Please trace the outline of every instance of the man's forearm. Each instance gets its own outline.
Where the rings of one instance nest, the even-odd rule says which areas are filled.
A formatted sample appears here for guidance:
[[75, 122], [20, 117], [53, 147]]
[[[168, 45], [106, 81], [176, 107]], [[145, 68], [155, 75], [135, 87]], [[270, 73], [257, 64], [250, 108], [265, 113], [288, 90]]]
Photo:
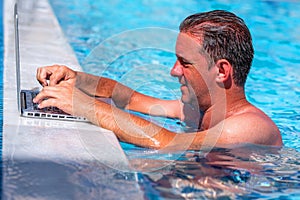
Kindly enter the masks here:
[[73, 99], [74, 106], [73, 107], [73, 114], [86, 117], [92, 123], [106, 129], [113, 131], [120, 140], [126, 142], [134, 144], [140, 146], [158, 149], [165, 148], [188, 149], [192, 147], [194, 149], [195, 147], [189, 146], [194, 143], [195, 134], [177, 134], [146, 120], [132, 114], [126, 112], [114, 106], [98, 100], [83, 93], [76, 89], [74, 94], [76, 98]]
[[95, 102], [95, 107], [93, 119], [95, 124], [106, 129], [113, 131], [120, 140], [126, 142], [145, 147], [155, 148], [157, 149], [162, 148], [168, 144], [173, 138], [176, 134], [169, 131], [148, 121], [119, 109], [111, 105], [101, 102]]
[[142, 94], [114, 80], [108, 78], [96, 76], [88, 74], [81, 72], [77, 72], [76, 83], [76, 87], [82, 91], [90, 96], [94, 97], [111, 98], [116, 106], [119, 108], [123, 108], [133, 110], [139, 112], [145, 113], [150, 115], [161, 116], [176, 118], [182, 118], [181, 114], [182, 106], [179, 100], [163, 100], [145, 95]]
[[134, 91], [128, 87], [114, 80], [108, 78], [102, 77], [97, 76], [81, 72], [77, 72], [76, 85], [76, 87], [90, 96], [108, 98], [112, 98], [117, 107], [119, 107], [123, 108], [128, 104], [129, 104], [130, 99]]
[[106, 78], [89, 74], [82, 72], [77, 72], [76, 83], [76, 87], [81, 90], [87, 94], [91, 96], [97, 96], [102, 97], [111, 98], [113, 89], [115, 87], [116, 81]]

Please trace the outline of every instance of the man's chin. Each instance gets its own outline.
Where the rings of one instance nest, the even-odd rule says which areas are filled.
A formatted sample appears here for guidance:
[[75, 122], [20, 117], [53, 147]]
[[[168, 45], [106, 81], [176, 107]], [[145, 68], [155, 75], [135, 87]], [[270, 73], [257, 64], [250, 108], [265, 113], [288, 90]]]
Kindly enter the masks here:
[[186, 96], [183, 95], [181, 98], [182, 103], [187, 104], [191, 104], [191, 99]]
[[188, 105], [195, 108], [198, 108], [199, 106], [197, 101], [193, 101], [193, 100], [187, 97], [183, 96], [181, 98], [181, 102], [184, 104]]

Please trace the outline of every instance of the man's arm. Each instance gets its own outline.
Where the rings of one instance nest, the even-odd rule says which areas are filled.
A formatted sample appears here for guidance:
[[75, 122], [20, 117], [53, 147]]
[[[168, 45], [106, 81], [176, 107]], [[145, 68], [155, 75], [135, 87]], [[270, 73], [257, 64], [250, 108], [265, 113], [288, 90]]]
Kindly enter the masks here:
[[160, 149], [172, 144], [172, 146], [175, 141], [175, 145], [180, 144], [182, 149], [182, 144], [187, 140], [187, 145], [193, 135], [190, 134], [183, 138], [183, 134], [177, 134], [157, 125], [139, 117], [129, 113], [110, 104], [98, 100], [93, 97], [88, 95], [77, 88], [66, 82], [62, 82], [54, 86], [45, 86], [33, 101], [39, 104], [39, 108], [43, 108], [51, 106], [55, 106], [69, 114], [86, 117], [91, 122], [106, 129], [113, 131], [120, 140], [140, 146]]
[[[113, 131], [120, 140], [140, 146], [158, 149], [175, 149], [180, 150], [184, 149], [199, 150], [206, 147], [225, 146], [236, 144], [240, 144], [251, 143], [255, 144], [280, 146], [282, 145], [280, 133], [276, 131], [276, 127], [270, 126], [268, 118], [258, 115], [250, 113], [232, 117], [224, 120], [215, 126], [207, 130], [203, 131], [188, 133], [175, 133], [139, 117], [125, 112], [113, 106], [100, 102], [95, 102], [94, 112], [91, 110], [85, 114], [86, 117], [99, 126]], [[257, 120], [260, 120], [260, 124], [257, 124]], [[90, 115], [95, 112], [94, 116]]]
[[90, 96], [94, 97], [111, 98], [117, 107], [131, 110], [151, 115], [159, 116], [163, 116], [173, 118], [178, 118], [183, 119], [182, 108], [182, 103], [178, 100], [164, 100], [145, 95], [133, 90], [130, 88], [114, 80], [108, 78], [102, 77], [97, 76], [81, 72], [74, 71], [69, 68], [65, 66], [57, 65], [52, 65], [54, 66], [49, 66], [38, 68], [37, 73], [37, 80], [44, 86], [54, 86], [61, 83], [66, 82], [73, 86], [77, 87], [79, 89]]
[[[112, 105], [108, 104], [104, 102], [98, 101], [90, 97], [86, 98], [81, 98], [81, 96], [78, 100], [74, 100], [73, 114], [84, 116], [90, 121], [96, 125], [109, 130], [113, 131], [120, 140], [126, 142], [134, 144], [140, 146], [150, 148], [160, 149], [175, 145], [175, 146], [179, 145], [179, 147], [175, 147], [181, 149], [185, 147], [190, 149], [190, 143], [193, 142], [193, 134], [177, 134], [142, 118], [124, 111]], [[85, 99], [84, 102], [79, 99]], [[181, 136], [186, 135], [186, 138]]]
[[46, 86], [37, 96], [35, 101], [40, 103], [38, 107], [42, 108], [51, 106], [55, 106], [70, 114], [83, 116], [93, 123], [99, 126], [114, 132], [120, 140], [140, 146], [159, 149], [163, 148], [190, 149], [198, 150], [205, 146], [220, 146], [244, 143], [251, 143], [267, 145], [273, 145], [282, 146], [281, 136], [275, 125], [270, 124], [271, 120], [265, 115], [251, 112], [243, 114], [239, 114], [224, 120], [207, 130], [198, 132], [177, 134], [139, 117], [126, 112], [114, 106], [98, 100], [84, 93], [75, 87], [70, 87], [69, 83], [62, 83], [55, 86]]
[[[148, 121], [139, 117], [126, 112], [118, 108], [108, 104], [90, 99], [91, 102], [94, 106], [83, 106], [82, 109], [85, 112], [79, 111], [78, 112], [89, 119], [93, 123], [99, 126], [113, 131], [121, 141], [131, 143], [140, 146], [160, 149], [164, 148], [181, 149], [186, 149], [199, 150], [205, 147], [224, 146], [235, 144], [251, 143], [256, 144], [281, 146], [282, 144], [281, 136], [276, 126], [268, 116], [261, 112], [249, 112], [235, 115], [225, 119], [207, 130], [188, 133], [175, 133]], [[86, 110], [87, 107], [91, 110]]]

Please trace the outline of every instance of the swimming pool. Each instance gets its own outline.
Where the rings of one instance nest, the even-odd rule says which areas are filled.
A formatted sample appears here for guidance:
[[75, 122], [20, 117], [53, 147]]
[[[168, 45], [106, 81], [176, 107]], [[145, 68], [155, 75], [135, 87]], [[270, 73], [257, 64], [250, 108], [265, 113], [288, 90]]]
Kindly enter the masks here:
[[[123, 147], [130, 158], [154, 159], [153, 166], [160, 166], [161, 159], [166, 160], [176, 158], [176, 162], [172, 162], [166, 167], [151, 173], [139, 173], [139, 183], [147, 199], [174, 198], [254, 198], [270, 199], [274, 198], [295, 199], [300, 196], [300, 172], [299, 154], [300, 146], [299, 140], [300, 134], [300, 75], [296, 71], [300, 66], [300, 58], [299, 13], [300, 5], [293, 1], [236, 1], [232, 3], [228, 1], [187, 1], [189, 2], [160, 0], [148, 1], [126, 1], [116, 0], [107, 2], [71, 0], [67, 3], [55, 0], [51, 2], [64, 31], [75, 51], [82, 66], [86, 72], [107, 76], [120, 81], [144, 93], [162, 98], [173, 98], [181, 94], [176, 89], [178, 82], [174, 79], [169, 77], [169, 71], [175, 60], [175, 56], [169, 49], [149, 48], [141, 48], [126, 52], [118, 52], [115, 46], [122, 48], [131, 48], [132, 43], [127, 41], [118, 46], [121, 38], [128, 39], [130, 34], [139, 31], [146, 35], [155, 27], [176, 31], [181, 20], [192, 13], [214, 9], [226, 9], [234, 12], [243, 18], [249, 27], [253, 37], [255, 52], [255, 59], [246, 86], [247, 98], [254, 104], [263, 110], [273, 119], [280, 129], [283, 137], [284, 146], [281, 150], [270, 148], [250, 145], [246, 147], [239, 147], [231, 149], [215, 149], [205, 156], [200, 152], [188, 152], [178, 155], [176, 153], [162, 154], [123, 143]], [[95, 49], [107, 42], [109, 49], [108, 54], [116, 57], [107, 64], [90, 58]], [[174, 130], [180, 128], [175, 121], [163, 121], [167, 127]], [[97, 62], [98, 68], [88, 63]], [[158, 123], [162, 119], [153, 119]], [[98, 53], [99, 58], [103, 59], [102, 55]]]
[[[92, 1], [84, 1], [84, 3], [74, 0], [69, 3], [63, 3], [53, 0], [52, 4], [60, 22], [85, 71], [96, 74], [104, 73], [95, 67], [88, 68], [86, 60], [94, 48], [110, 39], [112, 43], [126, 31], [152, 27], [159, 27], [177, 31], [181, 20], [191, 13], [213, 9], [229, 9], [244, 18], [253, 36], [255, 51], [255, 59], [246, 86], [247, 98], [253, 103], [265, 111], [279, 126], [286, 146], [300, 150], [299, 144], [292, 142], [297, 140], [300, 127], [299, 122], [300, 83], [298, 73], [292, 72], [300, 66], [300, 57], [299, 53], [300, 45], [298, 22], [300, 16], [297, 10], [300, 6], [293, 1], [263, 1], [227, 3], [204, 1], [200, 4], [195, 1], [191, 1], [183, 5], [179, 2], [155, 1], [148, 1], [125, 3], [117, 0], [107, 3], [99, 3]], [[142, 65], [152, 65], [159, 64], [165, 67], [160, 69], [151, 68], [154, 77], [158, 74], [164, 78], [152, 78], [155, 84], [147, 84], [148, 90], [144, 87], [139, 89], [151, 95], [157, 95], [162, 98], [171, 98], [167, 91], [171, 86], [173, 91], [178, 87], [177, 81], [169, 76], [169, 71], [173, 64], [175, 57], [173, 53], [156, 49], [149, 49], [142, 48], [132, 51], [115, 59], [105, 71], [105, 75], [121, 81], [128, 80], [128, 72], [132, 73], [136, 66], [143, 71]], [[134, 81], [126, 82], [136, 87], [133, 82], [138, 80], [140, 74], [135, 74]], [[259, 8], [265, 8], [262, 14]], [[164, 85], [161, 79], [166, 80]], [[113, 46], [109, 47], [114, 51]], [[125, 43], [121, 45], [131, 45]]]
[[[285, 147], [281, 149], [250, 145], [246, 147], [238, 147], [230, 149], [214, 149], [207, 154], [200, 152], [168, 153], [163, 154], [156, 151], [137, 147], [123, 143], [122, 145], [131, 160], [151, 160], [152, 168], [157, 168], [157, 171], [137, 173], [139, 186], [143, 193], [145, 199], [195, 199], [208, 198], [241, 199], [245, 198], [258, 199], [270, 199], [274, 198], [295, 199], [300, 196], [299, 129], [299, 74], [293, 69], [299, 66], [299, 40], [297, 23], [299, 6], [292, 2], [266, 1], [256, 1], [248, 2], [238, 1], [234, 4], [229, 4], [225, 1], [202, 1], [201, 4], [196, 1], [185, 2], [184, 6], [180, 1], [132, 1], [126, 2], [116, 0], [107, 2], [74, 0], [66, 2], [52, 0], [52, 4], [66, 34], [85, 70], [92, 73], [100, 73], [125, 82], [143, 92], [165, 98], [172, 98], [177, 95], [177, 81], [169, 76], [168, 72], [175, 59], [173, 53], [169, 49], [143, 48], [137, 51], [131, 51], [116, 58], [104, 71], [96, 68], [89, 68], [90, 56], [87, 57], [94, 48], [105, 41], [113, 44], [124, 36], [124, 31], [133, 30], [138, 31], [143, 30], [145, 35], [155, 28], [148, 29], [144, 27], [159, 27], [170, 30], [177, 30], [178, 24], [183, 18], [192, 13], [213, 8], [223, 8], [231, 10], [243, 17], [249, 25], [255, 41], [256, 56], [247, 85], [247, 97], [271, 116], [278, 125], [283, 135]], [[115, 172], [113, 176], [114, 182], [119, 183], [112, 187], [106, 179], [105, 172], [95, 163], [88, 163], [79, 167], [70, 161], [62, 165], [57, 163], [37, 162], [16, 164], [12, 175], [26, 186], [35, 186], [33, 191], [26, 191], [30, 197], [34, 198], [40, 190], [45, 191], [50, 200], [53, 193], [75, 194], [71, 197], [91, 198], [102, 194], [102, 198], [118, 199], [130, 197], [134, 199], [133, 191], [128, 191], [126, 187], [136, 181], [133, 173], [123, 173]], [[57, 169], [63, 179], [59, 184], [60, 191], [52, 191], [43, 184], [48, 178], [42, 179], [38, 174], [26, 169], [39, 169], [43, 167]], [[151, 81], [144, 83], [144, 72], [152, 66], [150, 75]], [[165, 121], [169, 129], [181, 128], [175, 121]], [[18, 176], [19, 168], [23, 169], [24, 176]], [[112, 53], [118, 53], [118, 49], [112, 49]], [[157, 122], [161, 124], [161, 119], [154, 118]], [[103, 188], [108, 192], [100, 194]], [[134, 45], [130, 42], [123, 45]], [[93, 169], [100, 169], [97, 173]], [[11, 188], [17, 187], [10, 184]], [[263, 14], [260, 8], [264, 8]], [[165, 162], [164, 168], [161, 162]], [[155, 89], [155, 94], [151, 93]], [[65, 187], [66, 182], [69, 187]]]

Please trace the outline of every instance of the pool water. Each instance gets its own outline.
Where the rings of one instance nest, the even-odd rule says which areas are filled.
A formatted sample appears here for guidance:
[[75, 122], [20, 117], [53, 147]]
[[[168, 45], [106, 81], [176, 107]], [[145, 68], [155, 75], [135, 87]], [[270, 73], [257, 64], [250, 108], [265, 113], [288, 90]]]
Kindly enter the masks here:
[[[139, 184], [145, 194], [145, 199], [220, 198], [229, 199], [257, 198], [268, 199], [278, 198], [289, 199], [300, 197], [300, 144], [299, 140], [300, 134], [300, 76], [297, 70], [300, 66], [300, 37], [299, 32], [300, 4], [293, 1], [236, 1], [232, 3], [228, 1], [187, 1], [189, 2], [160, 0], [148, 1], [127, 1], [115, 0], [106, 2], [73, 0], [68, 3], [56, 0], [52, 0], [51, 3], [62, 27], [82, 66], [86, 72], [110, 77], [146, 94], [166, 99], [172, 99], [180, 97], [179, 86], [176, 79], [170, 77], [169, 72], [176, 58], [171, 44], [162, 47], [154, 44], [158, 37], [148, 33], [157, 27], [167, 30], [161, 37], [170, 34], [162, 42], [173, 40], [173, 48], [175, 43], [174, 31], [178, 31], [178, 25], [187, 16], [193, 13], [215, 9], [226, 9], [235, 13], [244, 19], [252, 34], [255, 51], [255, 58], [246, 85], [247, 99], [263, 110], [273, 119], [280, 129], [283, 137], [284, 145], [282, 149], [251, 145], [244, 147], [237, 147], [230, 149], [214, 149], [208, 153], [202, 152], [167, 153], [163, 154], [156, 151], [137, 147], [133, 145], [122, 143], [123, 148], [130, 159], [151, 159], [152, 168], [157, 166], [157, 171], [146, 173], [139, 173]], [[181, 131], [178, 121], [166, 120], [140, 115], [175, 131]], [[161, 162], [167, 160], [171, 162], [162, 167]], [[131, 37], [135, 32], [141, 32], [140, 36]]]
[[[300, 4], [294, 1], [236, 1], [232, 3], [226, 0], [212, 1], [178, 1], [157, 0], [129, 1], [113, 0], [109, 1], [75, 0], [66, 1], [50, 0], [61, 25], [83, 68], [87, 72], [113, 78], [131, 87], [147, 94], [166, 99], [178, 98], [180, 94], [177, 79], [170, 77], [169, 72], [175, 60], [174, 49], [176, 31], [180, 22], [187, 16], [193, 13], [215, 9], [226, 9], [234, 12], [245, 20], [253, 36], [255, 51], [255, 59], [246, 86], [247, 98], [254, 104], [266, 112], [276, 123], [280, 129], [284, 142], [284, 148], [276, 148], [252, 145], [228, 148], [215, 148], [208, 152], [200, 151], [172, 152], [162, 153], [154, 150], [137, 147], [123, 142], [122, 146], [130, 160], [140, 166], [137, 174], [139, 187], [144, 192], [144, 199], [296, 199], [300, 197], [300, 144], [299, 140], [300, 126], [298, 122], [300, 118], [300, 76], [297, 70], [300, 66], [300, 38], [299, 34]], [[88, 163], [84, 166], [75, 166], [71, 163], [56, 165], [44, 163], [32, 163], [28, 168], [48, 167], [63, 172], [60, 192], [71, 195], [74, 190], [78, 196], [93, 198], [105, 188], [110, 193], [102, 199], [120, 199], [134, 196], [133, 191], [126, 190], [126, 184], [131, 184], [136, 181], [134, 172], [116, 172], [113, 177], [119, 184], [108, 189], [105, 173], [96, 163]], [[25, 178], [16, 176], [25, 185], [36, 185], [36, 191], [28, 191], [29, 196], [33, 197], [41, 190], [48, 192], [50, 200], [53, 190], [41, 187], [44, 180], [34, 174], [26, 174]], [[180, 132], [182, 127], [176, 120], [140, 115], [162, 125], [169, 129]], [[91, 168], [99, 169], [99, 173], [95, 173]], [[23, 166], [15, 165], [16, 171]], [[64, 184], [72, 186], [69, 190]]]
[[[174, 49], [168, 45], [168, 49], [148, 48], [144, 45], [140, 48], [131, 48], [133, 44], [127, 41], [120, 44], [121, 40], [130, 38], [130, 34], [139, 31], [144, 34], [153, 27], [158, 27], [170, 30], [170, 40], [174, 38], [174, 31], [178, 31], [178, 26], [185, 17], [193, 13], [215, 9], [226, 9], [235, 13], [244, 19], [252, 34], [255, 51], [253, 65], [246, 84], [246, 92], [248, 100], [260, 108], [270, 116], [279, 127], [282, 134], [285, 146], [294, 148], [299, 151], [300, 147], [299, 138], [300, 126], [298, 122], [300, 118], [300, 75], [294, 70], [300, 68], [300, 37], [299, 32], [300, 4], [294, 1], [236, 1], [232, 4], [225, 1], [201, 1], [201, 3], [194, 1], [185, 2], [184, 4], [179, 1], [134, 1], [128, 2], [117, 0], [106, 2], [72, 0], [67, 3], [54, 0], [51, 1], [60, 23], [82, 66], [86, 72], [110, 77], [149, 95], [167, 99], [172, 99], [180, 97], [177, 80], [169, 76], [169, 72], [175, 61]], [[93, 50], [108, 43], [105, 54], [115, 57], [103, 65], [101, 60], [105, 60], [104, 51], [96, 53]], [[91, 65], [87, 64], [92, 56], [98, 56], [98, 63]], [[129, 51], [118, 52], [118, 48], [130, 49]], [[149, 38], [154, 42], [156, 38]], [[145, 36], [151, 37], [151, 33]]]
[[[246, 85], [246, 91], [248, 100], [263, 110], [273, 119], [280, 129], [283, 137], [284, 147], [280, 149], [251, 145], [244, 147], [237, 147], [230, 149], [214, 149], [208, 153], [200, 152], [169, 153], [163, 154], [156, 151], [137, 147], [122, 142], [122, 146], [131, 160], [151, 159], [151, 167], [157, 167], [156, 172], [138, 173], [139, 184], [143, 191], [146, 199], [177, 199], [194, 198], [241, 199], [247, 198], [254, 199], [295, 199], [300, 197], [300, 144], [299, 140], [300, 134], [300, 76], [297, 70], [300, 66], [300, 37], [299, 32], [300, 4], [294, 1], [237, 1], [233, 3], [229, 1], [170, 1], [165, 0], [141, 1], [128, 1], [116, 0], [103, 2], [71, 0], [67, 3], [57, 0], [52, 0], [51, 3], [62, 27], [82, 66], [86, 72], [110, 77], [146, 94], [166, 99], [172, 99], [180, 97], [179, 86], [176, 79], [170, 77], [169, 72], [176, 58], [171, 44], [163, 47], [153, 44], [157, 40], [165, 42], [173, 39], [174, 44], [174, 32], [178, 31], [178, 25], [187, 16], [193, 13], [215, 9], [226, 9], [235, 13], [244, 19], [252, 34], [255, 51], [255, 58]], [[147, 117], [155, 122], [175, 131], [181, 131], [178, 121]], [[149, 33], [154, 27], [158, 27], [168, 31], [160, 36], [170, 35], [163, 40]], [[166, 160], [170, 161], [163, 168], [161, 163]], [[131, 37], [135, 32], [141, 32], [140, 36]]]

